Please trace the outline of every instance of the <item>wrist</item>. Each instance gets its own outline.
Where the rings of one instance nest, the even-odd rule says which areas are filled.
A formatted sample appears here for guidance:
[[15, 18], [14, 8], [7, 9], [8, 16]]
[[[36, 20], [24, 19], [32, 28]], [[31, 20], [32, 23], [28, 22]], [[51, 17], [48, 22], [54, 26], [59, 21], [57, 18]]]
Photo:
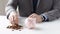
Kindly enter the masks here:
[[44, 21], [44, 17], [41, 15], [40, 15], [42, 23]]
[[41, 15], [43, 19], [42, 23], [43, 22], [49, 21], [48, 20], [47, 16], [43, 14], [44, 15]]

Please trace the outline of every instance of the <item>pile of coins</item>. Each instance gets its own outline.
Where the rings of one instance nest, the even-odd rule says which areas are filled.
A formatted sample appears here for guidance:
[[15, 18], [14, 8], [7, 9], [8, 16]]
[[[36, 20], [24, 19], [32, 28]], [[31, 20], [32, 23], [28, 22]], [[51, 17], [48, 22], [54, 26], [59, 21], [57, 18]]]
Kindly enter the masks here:
[[23, 28], [23, 26], [17, 24], [14, 26], [7, 26], [7, 28], [11, 29], [18, 30]]

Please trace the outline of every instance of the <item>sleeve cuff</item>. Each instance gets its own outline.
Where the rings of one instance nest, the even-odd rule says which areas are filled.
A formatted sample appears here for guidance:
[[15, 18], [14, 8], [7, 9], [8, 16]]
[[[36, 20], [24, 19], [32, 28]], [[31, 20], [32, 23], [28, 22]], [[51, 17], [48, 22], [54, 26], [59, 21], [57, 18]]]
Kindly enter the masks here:
[[49, 21], [48, 17], [44, 14], [41, 15], [43, 19], [43, 22]]

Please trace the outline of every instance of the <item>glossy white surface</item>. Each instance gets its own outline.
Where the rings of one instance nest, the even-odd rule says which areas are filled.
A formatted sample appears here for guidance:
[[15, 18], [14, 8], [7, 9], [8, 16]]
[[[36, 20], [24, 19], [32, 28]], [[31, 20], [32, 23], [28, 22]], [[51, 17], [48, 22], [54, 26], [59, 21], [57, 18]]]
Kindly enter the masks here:
[[[32, 30], [28, 30], [30, 29], [25, 28], [21, 31], [17, 30], [13, 31], [10, 29], [5, 28], [9, 25], [9, 21], [7, 20], [5, 16], [0, 16], [0, 34], [60, 34], [60, 19], [56, 20], [52, 22], [48, 22], [37, 24], [36, 23], [36, 28]], [[24, 19], [22, 18], [21, 18], [21, 21], [24, 21], [25, 17]]]

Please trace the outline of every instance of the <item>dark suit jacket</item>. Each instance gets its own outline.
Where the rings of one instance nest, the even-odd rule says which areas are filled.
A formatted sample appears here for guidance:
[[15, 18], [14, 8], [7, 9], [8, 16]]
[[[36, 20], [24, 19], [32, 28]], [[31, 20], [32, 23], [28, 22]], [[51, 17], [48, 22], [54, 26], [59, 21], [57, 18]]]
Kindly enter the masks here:
[[[39, 15], [42, 15], [43, 14], [48, 17], [49, 20], [53, 20], [59, 18], [60, 16], [60, 0], [38, 0], [38, 1], [35, 12], [36, 13]], [[7, 15], [9, 15], [9, 13], [16, 10], [16, 9], [18, 5], [19, 11], [20, 16], [25, 17], [29, 16], [30, 14], [34, 13], [33, 10], [33, 1], [31, 0], [9, 0], [9, 1], [5, 9], [6, 9]], [[10, 10], [10, 11], [9, 12], [9, 10]]]

